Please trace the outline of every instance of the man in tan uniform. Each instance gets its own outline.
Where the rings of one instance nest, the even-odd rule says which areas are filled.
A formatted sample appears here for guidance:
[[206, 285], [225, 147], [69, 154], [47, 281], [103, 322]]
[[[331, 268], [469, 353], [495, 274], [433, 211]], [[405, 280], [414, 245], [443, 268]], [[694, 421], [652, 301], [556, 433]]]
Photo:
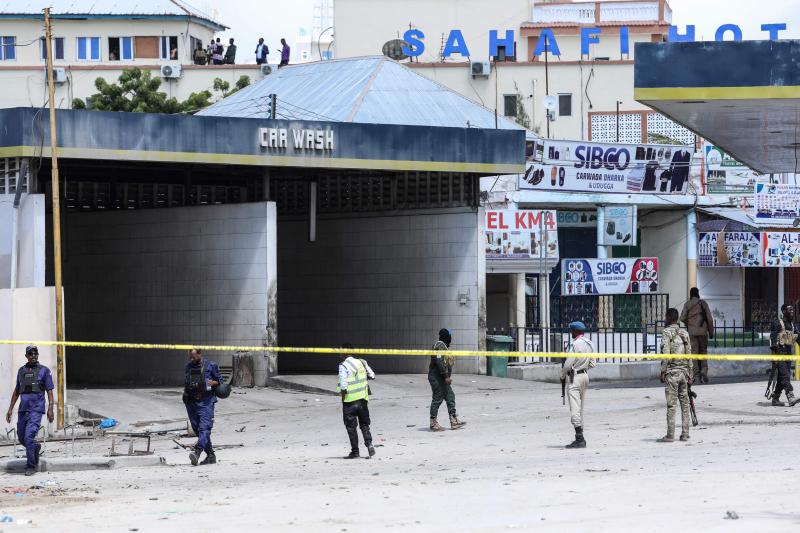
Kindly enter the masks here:
[[576, 321], [569, 324], [569, 328], [572, 339], [568, 351], [577, 355], [566, 358], [561, 371], [561, 381], [564, 382], [569, 376], [568, 394], [572, 425], [575, 429], [575, 440], [565, 448], [586, 448], [586, 442], [583, 435], [583, 410], [586, 390], [589, 382], [588, 369], [595, 366], [594, 360], [587, 355], [596, 352], [590, 340], [584, 336], [586, 328], [583, 322]]
[[[697, 287], [691, 287], [690, 292], [690, 300], [684, 304], [679, 320], [686, 325], [691, 343], [691, 353], [698, 354], [707, 354], [708, 339], [714, 337], [714, 321], [709, 307], [705, 300], [701, 299]], [[700, 382], [708, 383], [708, 369], [707, 360], [701, 359], [696, 361], [694, 369]]]
[[[657, 440], [661, 442], [673, 442], [675, 429], [675, 410], [676, 404], [679, 400], [681, 406], [682, 430], [680, 441], [689, 441], [690, 411], [688, 388], [693, 382], [693, 359], [683, 359], [671, 358], [661, 360], [661, 381], [666, 384], [665, 392], [667, 404], [667, 435]], [[678, 326], [678, 311], [674, 308], [669, 308], [666, 313], [665, 322], [666, 326], [662, 332], [661, 343], [661, 354], [691, 354], [691, 343], [688, 332]]]

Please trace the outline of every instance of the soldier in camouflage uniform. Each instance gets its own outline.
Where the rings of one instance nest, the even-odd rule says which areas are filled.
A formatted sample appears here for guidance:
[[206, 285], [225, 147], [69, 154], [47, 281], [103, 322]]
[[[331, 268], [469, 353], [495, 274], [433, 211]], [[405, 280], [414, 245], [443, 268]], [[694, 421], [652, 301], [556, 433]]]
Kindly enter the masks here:
[[[673, 442], [675, 427], [675, 405], [679, 400], [681, 407], [682, 429], [680, 441], [689, 441], [690, 411], [688, 388], [692, 383], [693, 369], [693, 359], [677, 359], [671, 358], [661, 360], [661, 382], [666, 383], [667, 419], [667, 435], [659, 439], [659, 442]], [[691, 341], [687, 331], [679, 327], [678, 322], [679, 315], [677, 309], [669, 308], [666, 313], [665, 322], [666, 326], [662, 332], [661, 345], [661, 354], [691, 354]]]

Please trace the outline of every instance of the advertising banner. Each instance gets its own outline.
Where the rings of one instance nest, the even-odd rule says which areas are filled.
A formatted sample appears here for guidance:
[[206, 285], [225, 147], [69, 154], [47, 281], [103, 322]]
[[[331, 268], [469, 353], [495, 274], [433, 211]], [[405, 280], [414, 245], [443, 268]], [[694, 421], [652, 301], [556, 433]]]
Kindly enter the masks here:
[[637, 205], [630, 206], [606, 206], [602, 207], [604, 214], [604, 226], [602, 233], [601, 245], [620, 245], [635, 246], [637, 243]]
[[685, 194], [687, 190], [692, 153], [689, 147], [677, 145], [651, 145], [611, 144], [577, 141], [545, 140], [542, 163], [529, 162], [524, 175], [519, 177], [519, 188], [553, 191], [568, 191], [606, 193]]
[[785, 223], [791, 223], [800, 217], [800, 186], [784, 184], [756, 183], [754, 198], [754, 215], [757, 221], [763, 222], [768, 221], [773, 221]]
[[[705, 267], [721, 267], [725, 266], [736, 267], [754, 267], [763, 266], [762, 257], [761, 232], [698, 232], [698, 266]], [[722, 244], [720, 247], [720, 239], [722, 239]]]
[[591, 259], [562, 259], [562, 296], [584, 295], [643, 294], [658, 292], [658, 258], [653, 257], [637, 258]]
[[759, 174], [730, 156], [720, 148], [707, 142], [702, 145], [705, 159], [704, 169], [705, 173], [705, 181], [709, 192], [742, 192], [751, 190], [754, 184], [759, 178]]
[[800, 233], [796, 232], [762, 232], [763, 265], [771, 267], [800, 267]]
[[485, 251], [487, 260], [520, 260], [545, 259], [557, 260], [559, 255], [556, 210], [526, 210], [504, 209], [502, 210], [486, 210], [485, 217]]

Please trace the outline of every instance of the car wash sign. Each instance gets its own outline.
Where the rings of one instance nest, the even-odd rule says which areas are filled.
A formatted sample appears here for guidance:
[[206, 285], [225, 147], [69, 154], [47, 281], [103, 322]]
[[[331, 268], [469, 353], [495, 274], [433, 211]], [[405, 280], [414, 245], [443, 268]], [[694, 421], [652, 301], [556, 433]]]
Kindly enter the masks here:
[[552, 191], [588, 192], [601, 193], [685, 194], [688, 187], [692, 153], [687, 147], [678, 145], [616, 144], [577, 141], [545, 140], [542, 163], [533, 162], [528, 164], [525, 173], [519, 178], [519, 188]]
[[504, 210], [487, 210], [485, 214], [485, 250], [487, 260], [520, 260], [543, 259], [558, 259], [558, 249], [557, 220], [555, 211], [503, 209]]
[[562, 259], [562, 296], [590, 295], [643, 294], [658, 293], [658, 257], [644, 257], [642, 258], [595, 259]]

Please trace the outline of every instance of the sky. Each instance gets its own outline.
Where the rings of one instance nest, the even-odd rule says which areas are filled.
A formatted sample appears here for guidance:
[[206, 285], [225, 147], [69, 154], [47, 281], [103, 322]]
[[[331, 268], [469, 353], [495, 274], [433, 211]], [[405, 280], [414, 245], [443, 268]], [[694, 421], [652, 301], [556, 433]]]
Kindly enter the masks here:
[[[242, 53], [254, 50], [259, 37], [264, 37], [270, 49], [270, 63], [277, 60], [281, 37], [285, 37], [290, 46], [294, 46], [294, 41], [300, 27], [311, 28], [314, 0], [220, 0], [212, 2], [208, 0], [187, 0], [192, 4], [215, 17], [231, 29], [220, 35], [225, 43], [229, 37], [235, 38], [240, 50], [236, 62], [255, 62], [253, 54]], [[742, 29], [744, 39], [751, 40], [766, 38], [767, 34], [760, 30], [760, 24], [785, 22], [788, 30], [781, 33], [780, 38], [800, 38], [800, 0], [667, 0], [673, 11], [673, 24], [679, 25], [682, 33], [686, 24], [695, 24], [697, 40], [713, 40], [717, 26], [726, 23], [738, 24]], [[386, 5], [402, 6], [402, 0], [394, 0]]]

